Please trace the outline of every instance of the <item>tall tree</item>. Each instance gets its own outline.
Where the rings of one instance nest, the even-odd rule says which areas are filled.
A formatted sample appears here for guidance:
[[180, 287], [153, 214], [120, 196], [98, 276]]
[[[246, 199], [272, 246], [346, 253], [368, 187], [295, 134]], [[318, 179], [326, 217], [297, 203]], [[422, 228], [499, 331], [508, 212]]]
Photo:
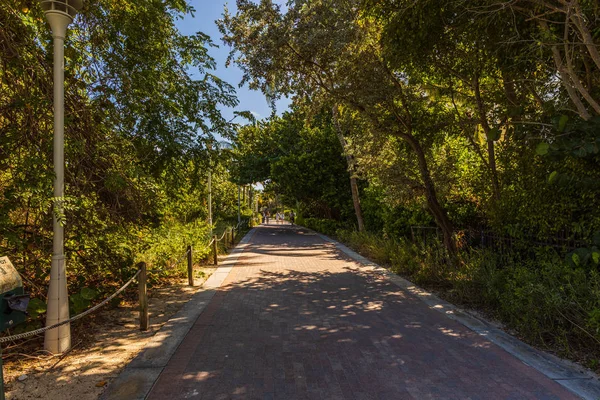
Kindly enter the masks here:
[[[234, 89], [212, 73], [216, 63], [207, 53], [212, 41], [202, 33], [186, 36], [177, 30], [174, 20], [194, 11], [186, 1], [127, 1], [99, 0], [88, 2], [69, 29], [66, 48], [65, 84], [66, 144], [66, 243], [72, 272], [81, 267], [85, 277], [107, 270], [114, 272], [132, 260], [132, 250], [140, 240], [137, 232], [159, 225], [169, 219], [187, 221], [206, 212], [199, 202], [190, 202], [190, 198], [202, 192], [200, 168], [206, 157], [205, 142], [215, 131], [227, 136], [234, 128], [222, 118], [217, 105], [236, 105]], [[52, 127], [52, 45], [50, 31], [38, 2], [31, 0], [7, 0], [0, 3], [0, 251], [12, 255], [26, 278], [43, 281], [49, 256], [52, 171], [51, 167]], [[189, 69], [195, 66], [200, 70], [197, 79], [191, 76]]]
[[335, 127], [335, 131], [345, 154], [350, 175], [350, 184], [354, 209], [357, 221], [359, 233], [365, 230], [360, 202], [358, 185], [356, 175], [357, 171], [355, 158], [348, 152], [348, 147], [346, 139], [345, 139], [343, 130], [338, 117], [338, 106], [332, 106], [332, 116]]
[[440, 203], [422, 142], [422, 136], [427, 134], [430, 127], [422, 125], [419, 114], [426, 112], [424, 106], [427, 102], [422, 91], [409, 85], [403, 72], [391, 69], [381, 56], [380, 38], [381, 28], [377, 21], [363, 17], [359, 11], [360, 2], [341, 3], [328, 0], [314, 1], [291, 1], [283, 14], [279, 6], [268, 0], [257, 4], [246, 1], [237, 1], [238, 10], [235, 17], [226, 12], [220, 26], [225, 42], [233, 46], [242, 56], [235, 60], [245, 73], [244, 78], [253, 88], [260, 88], [265, 93], [288, 94], [311, 97], [319, 96], [328, 97], [334, 102], [346, 104], [358, 111], [369, 121], [372, 130], [382, 137], [393, 136], [405, 141], [414, 153], [424, 189], [427, 206], [443, 234], [445, 246], [453, 255], [456, 249], [453, 237], [453, 227], [445, 209]]
[[343, 150], [339, 142], [329, 113], [327, 109], [315, 115], [311, 115], [295, 107], [292, 112], [287, 112], [281, 117], [275, 117], [258, 125], [252, 125], [241, 128], [235, 142], [236, 168], [244, 184], [260, 181], [266, 184], [270, 190], [292, 204], [300, 203], [306, 216], [347, 219], [350, 209], [350, 190], [343, 182], [347, 181], [349, 175], [343, 157]]

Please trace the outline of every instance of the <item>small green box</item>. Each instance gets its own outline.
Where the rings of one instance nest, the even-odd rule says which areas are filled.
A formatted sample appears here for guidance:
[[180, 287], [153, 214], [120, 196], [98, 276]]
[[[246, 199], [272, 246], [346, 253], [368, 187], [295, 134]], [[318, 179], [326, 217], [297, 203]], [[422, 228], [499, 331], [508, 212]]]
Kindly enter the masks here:
[[28, 301], [28, 296], [24, 296], [24, 292], [21, 277], [7, 257], [0, 257], [0, 332], [13, 327], [25, 321], [27, 317], [25, 313]]

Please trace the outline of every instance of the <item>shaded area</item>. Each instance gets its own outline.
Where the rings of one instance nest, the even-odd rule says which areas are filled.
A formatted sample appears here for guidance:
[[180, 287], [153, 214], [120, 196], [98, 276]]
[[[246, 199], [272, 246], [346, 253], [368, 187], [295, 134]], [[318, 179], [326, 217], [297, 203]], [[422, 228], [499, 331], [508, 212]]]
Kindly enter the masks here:
[[[77, 326], [73, 330], [73, 350], [64, 357], [60, 355], [51, 358], [40, 352], [39, 360], [16, 352], [12, 362], [5, 363], [5, 393], [7, 400], [35, 399], [96, 400], [109, 381], [112, 383], [114, 377], [153, 337], [178, 310], [187, 304], [195, 290], [186, 286], [187, 280], [178, 280], [167, 286], [153, 288], [149, 302], [151, 318], [150, 330], [144, 333], [139, 330], [138, 306], [134, 303], [126, 303], [114, 309], [105, 308], [77, 322]], [[22, 381], [16, 378], [25, 374], [28, 378]], [[195, 284], [200, 285], [201, 280], [197, 280]], [[44, 340], [42, 335], [38, 340]]]
[[378, 275], [370, 272], [339, 253], [334, 246], [301, 230], [285, 227], [264, 227], [259, 229], [230, 275], [196, 323], [159, 379], [149, 398], [254, 399], [424, 399], [492, 399], [564, 399], [575, 398], [558, 385], [463, 326], [430, 309], [420, 301]]

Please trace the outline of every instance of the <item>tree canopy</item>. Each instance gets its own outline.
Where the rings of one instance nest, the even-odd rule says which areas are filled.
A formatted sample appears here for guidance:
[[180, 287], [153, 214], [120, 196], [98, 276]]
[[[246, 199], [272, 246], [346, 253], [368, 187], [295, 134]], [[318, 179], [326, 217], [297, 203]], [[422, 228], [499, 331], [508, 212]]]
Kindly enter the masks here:
[[[470, 304], [480, 302], [536, 343], [554, 342], [567, 353], [576, 347], [597, 355], [598, 334], [600, 239], [600, 106], [599, 7], [597, 1], [516, 0], [507, 2], [492, 0], [412, 0], [376, 1], [290, 0], [284, 7], [271, 0], [238, 0], [236, 12], [227, 11], [219, 22], [224, 41], [233, 48], [229, 59], [244, 71], [244, 82], [273, 98], [289, 96], [295, 104], [284, 120], [305, 122], [294, 124], [275, 119], [239, 133], [240, 167], [257, 170], [256, 178], [272, 180], [281, 192], [303, 205], [307, 194], [318, 188], [320, 199], [327, 199], [327, 185], [347, 198], [344, 213], [326, 215], [310, 208], [302, 209], [301, 222], [316, 229], [337, 236], [368, 255], [417, 280], [450, 290], [448, 294]], [[349, 185], [331, 181], [332, 158], [357, 181], [358, 193], [352, 192], [357, 217], [352, 214]], [[315, 127], [312, 115], [321, 115], [319, 132], [340, 138], [326, 142], [305, 134]], [[292, 143], [303, 152], [292, 157], [270, 141], [276, 136], [276, 143]], [[359, 210], [364, 216], [365, 233], [347, 230], [359, 217]], [[440, 232], [444, 249], [438, 252], [436, 232]], [[329, 168], [309, 168], [304, 161]], [[317, 146], [306, 146], [308, 138]]]
[[[565, 230], [591, 233], [598, 228], [597, 205], [590, 191], [585, 205], [578, 202], [586, 175], [598, 172], [585, 166], [588, 161], [597, 162], [597, 137], [580, 137], [597, 125], [596, 39], [589, 32], [595, 32], [598, 9], [592, 2], [512, 2], [506, 5], [489, 0], [475, 1], [339, 2], [321, 0], [317, 1], [291, 1], [283, 8], [271, 1], [238, 1], [236, 14], [226, 13], [220, 23], [225, 42], [233, 46], [231, 58], [245, 72], [244, 80], [270, 96], [293, 96], [297, 105], [314, 109], [331, 103], [340, 108], [340, 119], [346, 126], [347, 143], [363, 179], [370, 186], [382, 185], [390, 206], [417, 200], [428, 209], [451, 250], [456, 224], [484, 224], [503, 231], [518, 230], [550, 235]], [[566, 164], [579, 169], [580, 178], [557, 180]], [[573, 212], [573, 208], [585, 210], [578, 219]], [[547, 211], [557, 216], [547, 220]], [[572, 169], [563, 176], [575, 176]]]
[[[93, 287], [97, 285], [109, 288], [131, 273], [133, 263], [145, 256], [149, 262], [164, 262], [184, 248], [189, 240], [203, 241], [208, 233], [206, 218], [207, 173], [209, 166], [222, 173], [215, 176], [215, 197], [221, 218], [234, 213], [235, 185], [228, 180], [229, 171], [218, 160], [218, 138], [232, 136], [236, 127], [222, 117], [219, 107], [237, 105], [235, 89], [215, 74], [215, 62], [208, 53], [213, 43], [202, 31], [188, 37], [177, 30], [176, 20], [194, 11], [187, 1], [127, 1], [99, 0], [87, 2], [69, 29], [65, 50], [65, 71], [66, 247], [70, 289], [74, 294], [82, 286]], [[52, 210], [52, 36], [38, 1], [8, 0], [0, 5], [0, 254], [9, 255], [27, 281], [35, 283], [34, 296], [45, 296], [44, 283], [49, 274]], [[163, 235], [172, 228], [173, 234]], [[198, 71], [192, 76], [191, 67]]]

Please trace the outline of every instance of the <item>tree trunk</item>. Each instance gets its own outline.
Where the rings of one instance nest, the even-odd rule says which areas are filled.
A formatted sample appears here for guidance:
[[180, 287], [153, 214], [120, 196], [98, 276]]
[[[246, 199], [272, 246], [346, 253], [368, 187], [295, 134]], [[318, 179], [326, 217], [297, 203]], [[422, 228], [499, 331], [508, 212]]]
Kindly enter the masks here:
[[491, 175], [492, 191], [494, 200], [498, 200], [500, 197], [500, 188], [496, 164], [494, 140], [490, 140], [490, 127], [487, 119], [485, 107], [481, 95], [478, 76], [476, 76], [474, 80], [473, 87], [476, 99], [480, 123], [486, 135], [488, 158], [488, 163]]
[[[587, 110], [580, 98], [573, 84], [566, 67], [564, 65], [560, 51], [557, 45], [551, 43], [550, 47], [555, 64], [556, 67], [559, 73], [560, 78], [571, 100], [577, 109], [579, 116], [585, 120], [589, 120], [591, 118], [591, 114]], [[542, 31], [550, 35], [550, 31], [547, 22], [541, 19], [537, 21]]]
[[359, 232], [364, 232], [364, 223], [361, 210], [358, 188], [357, 183], [357, 179], [353, 176], [351, 176], [350, 181], [353, 203], [356, 216], [358, 225]]
[[[424, 184], [427, 204], [429, 209], [435, 220], [438, 227], [442, 232], [444, 245], [448, 253], [451, 264], [455, 265], [457, 261], [458, 253], [454, 237], [454, 229], [445, 209], [439, 203], [434, 185], [427, 163], [423, 149], [418, 141], [410, 132], [410, 123], [402, 125], [408, 130], [408, 133], [398, 132], [394, 133], [407, 142], [411, 147], [417, 156], [419, 171]], [[373, 121], [375, 128], [383, 134], [389, 132], [388, 127], [381, 125], [376, 116], [370, 113], [366, 112], [367, 116]], [[366, 111], [362, 108], [360, 111]]]
[[417, 139], [411, 133], [402, 133], [398, 135], [407, 141], [417, 156], [419, 169], [425, 188], [426, 198], [428, 207], [433, 216], [438, 226], [442, 232], [444, 245], [450, 256], [451, 262], [455, 261], [457, 254], [457, 250], [453, 235], [453, 226], [447, 215], [446, 211], [439, 203], [434, 185], [427, 163], [423, 149]]
[[336, 133], [346, 157], [350, 179], [350, 183], [353, 203], [358, 225], [359, 232], [364, 232], [364, 223], [361, 210], [357, 180], [354, 175], [356, 165], [353, 157], [347, 153], [347, 143], [344, 137], [338, 120], [337, 111], [337, 106], [332, 106], [332, 115]]
[[591, 32], [586, 24], [584, 15], [580, 5], [578, 1], [574, 1], [573, 3], [575, 7], [575, 13], [570, 16], [574, 21], [577, 28], [583, 40], [583, 43], [588, 50], [590, 56], [596, 65], [599, 70], [600, 68], [600, 53], [595, 43]]

